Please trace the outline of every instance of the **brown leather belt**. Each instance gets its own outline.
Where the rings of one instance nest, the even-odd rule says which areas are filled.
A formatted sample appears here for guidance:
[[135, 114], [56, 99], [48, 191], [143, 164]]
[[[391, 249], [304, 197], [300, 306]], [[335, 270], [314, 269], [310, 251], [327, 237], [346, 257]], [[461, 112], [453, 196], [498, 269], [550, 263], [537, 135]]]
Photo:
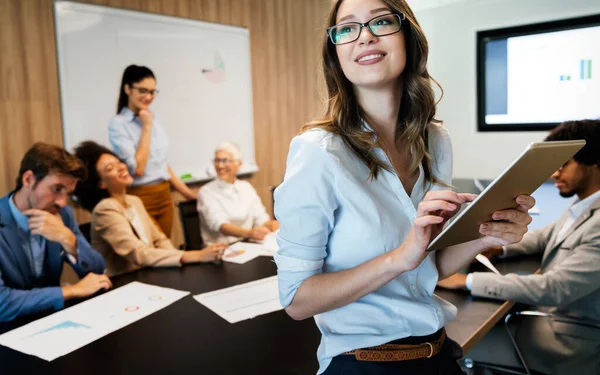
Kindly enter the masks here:
[[385, 344], [373, 347], [359, 349], [346, 352], [342, 354], [349, 355], [355, 355], [356, 359], [360, 361], [382, 362], [399, 361], [411, 360], [423, 358], [430, 358], [439, 353], [446, 337], [446, 332], [443, 328], [441, 335], [437, 340], [414, 345], [392, 344]]

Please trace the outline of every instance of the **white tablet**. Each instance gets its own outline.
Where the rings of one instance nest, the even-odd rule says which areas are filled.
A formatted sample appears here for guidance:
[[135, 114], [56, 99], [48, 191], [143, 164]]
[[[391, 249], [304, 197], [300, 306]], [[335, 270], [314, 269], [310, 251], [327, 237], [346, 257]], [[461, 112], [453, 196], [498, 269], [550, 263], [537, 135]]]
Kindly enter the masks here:
[[585, 145], [585, 140], [578, 140], [574, 141], [557, 141], [532, 143], [493, 181], [483, 191], [468, 207], [458, 214], [456, 218], [431, 242], [427, 249], [429, 251], [443, 249], [450, 246], [466, 242], [480, 238], [479, 227], [483, 222], [493, 221], [492, 216], [495, 211], [518, 207], [515, 200], [518, 195], [530, 195]]

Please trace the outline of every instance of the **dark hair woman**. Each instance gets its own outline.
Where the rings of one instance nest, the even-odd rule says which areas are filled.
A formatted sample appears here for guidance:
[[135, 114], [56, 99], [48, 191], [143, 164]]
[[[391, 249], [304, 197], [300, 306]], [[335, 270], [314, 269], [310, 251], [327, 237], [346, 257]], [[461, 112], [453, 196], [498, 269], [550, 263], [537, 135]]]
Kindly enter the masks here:
[[171, 200], [170, 185], [188, 199], [196, 199], [195, 195], [170, 168], [167, 159], [168, 138], [165, 130], [159, 121], [149, 108], [158, 93], [156, 79], [152, 71], [144, 66], [130, 65], [124, 71], [120, 87], [117, 109], [117, 115], [109, 121], [109, 140], [114, 153], [125, 162], [130, 173], [134, 178], [134, 182], [128, 190], [129, 193], [140, 197], [153, 220], [166, 235], [170, 237], [173, 215], [173, 205]]
[[446, 189], [451, 184], [452, 152], [449, 134], [434, 117], [436, 104], [431, 86], [434, 82], [427, 71], [428, 46], [425, 36], [405, 0], [340, 0], [333, 4], [328, 20], [327, 37], [322, 45], [324, 72], [329, 98], [325, 117], [308, 125], [291, 143], [284, 181], [275, 192], [275, 211], [281, 226], [278, 236], [279, 250], [275, 257], [278, 268], [280, 299], [288, 314], [295, 319], [314, 318], [323, 336], [317, 354], [322, 374], [457, 374], [462, 372], [455, 360], [460, 357], [460, 346], [445, 337], [444, 325], [457, 314], [455, 307], [432, 294], [437, 281], [454, 273], [491, 245], [519, 242], [530, 219], [526, 210], [534, 204], [533, 197], [518, 197], [519, 209], [496, 212], [501, 223], [488, 223], [490, 228], [481, 227], [482, 238], [433, 253], [426, 252], [427, 246], [461, 205], [475, 198], [469, 194], [458, 194]]

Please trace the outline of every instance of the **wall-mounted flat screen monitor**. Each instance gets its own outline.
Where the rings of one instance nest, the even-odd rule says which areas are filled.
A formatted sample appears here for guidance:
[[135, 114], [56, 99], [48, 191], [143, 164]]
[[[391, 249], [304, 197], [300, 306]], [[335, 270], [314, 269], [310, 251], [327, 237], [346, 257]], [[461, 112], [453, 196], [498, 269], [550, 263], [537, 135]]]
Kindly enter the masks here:
[[592, 16], [477, 32], [477, 55], [478, 131], [491, 131], [549, 130], [564, 121], [600, 118], [600, 14]]

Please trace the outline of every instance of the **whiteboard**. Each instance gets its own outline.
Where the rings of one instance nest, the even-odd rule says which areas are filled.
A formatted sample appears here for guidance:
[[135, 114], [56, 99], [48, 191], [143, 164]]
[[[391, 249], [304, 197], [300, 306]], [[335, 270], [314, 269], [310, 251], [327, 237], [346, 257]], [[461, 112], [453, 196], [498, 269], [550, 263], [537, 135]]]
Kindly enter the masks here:
[[248, 29], [100, 6], [62, 1], [55, 1], [55, 18], [64, 147], [71, 150], [83, 140], [94, 140], [109, 147], [108, 134], [108, 121], [115, 115], [120, 83], [124, 69], [131, 64], [147, 66], [155, 73], [159, 93], [150, 108], [166, 130], [169, 139], [168, 160], [173, 170], [187, 182], [207, 180], [215, 177], [212, 162], [215, 147], [226, 141], [238, 144], [242, 150], [243, 163], [238, 174], [257, 172], [258, 168], [255, 162], [249, 38]]

